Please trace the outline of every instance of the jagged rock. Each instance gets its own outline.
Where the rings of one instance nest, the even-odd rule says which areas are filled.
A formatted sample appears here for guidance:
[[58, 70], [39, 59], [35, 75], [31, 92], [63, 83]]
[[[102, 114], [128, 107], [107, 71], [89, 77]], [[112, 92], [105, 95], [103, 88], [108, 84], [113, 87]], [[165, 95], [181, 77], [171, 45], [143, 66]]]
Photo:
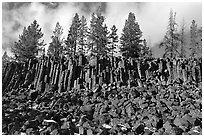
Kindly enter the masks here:
[[[128, 134], [159, 134], [163, 135], [182, 134], [202, 134], [202, 121], [201, 117], [202, 99], [202, 92], [201, 87], [197, 87], [197, 83], [190, 82], [184, 82], [181, 86], [180, 82], [173, 82], [168, 85], [164, 85], [154, 78], [150, 72], [146, 75], [142, 69], [145, 68], [145, 64], [139, 64], [140, 70], [136, 67], [133, 60], [130, 67], [127, 59], [123, 59], [118, 65], [117, 58], [112, 63], [104, 56], [104, 60], [97, 60], [97, 64], [91, 67], [82, 61], [78, 65], [78, 60], [73, 59], [68, 61], [59, 60], [41, 59], [35, 63], [23, 64], [13, 63], [13, 65], [8, 65], [3, 77], [2, 108], [2, 132], [5, 134], [18, 134], [22, 133], [31, 134], [67, 134], [71, 135], [78, 134], [115, 134], [119, 135]], [[128, 86], [128, 79], [134, 79], [138, 80], [135, 87]], [[28, 68], [33, 69], [33, 78], [29, 78], [30, 73]], [[161, 75], [166, 78], [160, 78], [163, 80], [172, 79], [162, 73]], [[158, 75], [156, 71], [160, 68], [155, 63], [155, 75]], [[159, 71], [163, 72], [168, 67], [164, 65]], [[80, 89], [78, 85], [83, 85], [85, 89]], [[116, 87], [119, 82], [123, 83]], [[27, 88], [26, 83], [30, 83]], [[115, 68], [112, 66], [110, 64], [114, 64]], [[118, 69], [113, 72], [116, 67]], [[183, 80], [183, 76], [179, 76]], [[106, 123], [106, 126], [101, 126]], [[193, 77], [197, 77], [195, 74]]]
[[138, 134], [140, 134], [144, 133], [144, 127], [146, 127], [142, 124], [141, 124], [136, 128], [135, 132]]
[[35, 101], [39, 94], [38, 91], [34, 90], [31, 90], [30, 93], [30, 97], [31, 101]]

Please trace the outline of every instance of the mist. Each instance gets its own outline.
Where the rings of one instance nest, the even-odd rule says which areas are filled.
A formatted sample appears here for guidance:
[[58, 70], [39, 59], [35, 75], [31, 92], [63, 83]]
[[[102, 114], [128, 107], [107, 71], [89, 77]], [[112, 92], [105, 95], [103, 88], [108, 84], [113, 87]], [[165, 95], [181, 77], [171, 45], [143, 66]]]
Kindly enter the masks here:
[[46, 44], [46, 50], [51, 40], [51, 36], [57, 22], [63, 27], [63, 35], [65, 39], [66, 37], [74, 15], [77, 12], [80, 16], [84, 15], [87, 19], [87, 23], [89, 24], [91, 13], [95, 12], [100, 7], [103, 15], [105, 16], [105, 22], [109, 28], [115, 25], [118, 29], [118, 35], [120, 36], [125, 23], [125, 21], [128, 17], [129, 12], [135, 13], [136, 19], [140, 26], [140, 28], [143, 33], [143, 38], [147, 39], [148, 45], [153, 47], [162, 40], [164, 36], [167, 29], [169, 14], [171, 8], [176, 14], [176, 21], [178, 25], [178, 30], [182, 22], [183, 18], [185, 19], [186, 29], [189, 29], [193, 18], [200, 27], [202, 24], [202, 3], [196, 2], [187, 3], [181, 2], [177, 3], [141, 2], [116, 2], [87, 2], [65, 3], [52, 3], [54, 2], [46, 3], [8, 3], [4, 2], [2, 5], [2, 54], [5, 50], [11, 55], [10, 49], [14, 42], [18, 40], [18, 36], [22, 33], [24, 27], [26, 27], [31, 24], [36, 19], [38, 23], [44, 34], [43, 38]]

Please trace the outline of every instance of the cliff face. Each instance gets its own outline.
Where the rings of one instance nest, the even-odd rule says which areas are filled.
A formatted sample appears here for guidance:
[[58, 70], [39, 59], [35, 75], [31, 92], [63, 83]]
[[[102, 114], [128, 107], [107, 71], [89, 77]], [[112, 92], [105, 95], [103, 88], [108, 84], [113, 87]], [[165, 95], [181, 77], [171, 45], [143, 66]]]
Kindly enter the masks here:
[[202, 134], [202, 88], [198, 87], [201, 83], [201, 60], [187, 59], [183, 60], [179, 59], [175, 60], [151, 59], [131, 60], [126, 60], [118, 58], [113, 59], [109, 58], [94, 57], [87, 59], [84, 57], [79, 57], [75, 59], [64, 59], [56, 60], [48, 58], [37, 60], [30, 60], [26, 63], [10, 62], [3, 71], [2, 116], [2, 134], [51, 135], [72, 135], [76, 134], [85, 135], [121, 135], [125, 134], [130, 135], [198, 135]]
[[20, 87], [36, 89], [42, 92], [46, 90], [50, 90], [50, 88], [55, 88], [52, 90], [58, 90], [59, 92], [72, 90], [70, 89], [75, 88], [79, 88], [94, 89], [97, 85], [108, 84], [116, 83], [128, 86], [135, 84], [140, 86], [144, 80], [149, 80], [153, 78], [165, 83], [174, 82], [179, 79], [183, 82], [194, 82], [198, 83], [201, 82], [201, 59], [174, 59], [170, 60], [160, 59], [140, 59], [136, 60], [130, 59], [126, 60], [126, 59], [114, 57], [115, 58], [101, 57], [91, 57], [88, 61], [86, 57], [80, 56], [74, 59], [70, 58], [71, 59], [63, 58], [57, 60], [50, 58], [46, 58], [38, 60], [30, 60], [25, 63], [10, 62], [2, 71], [2, 87], [3, 91], [19, 88]]

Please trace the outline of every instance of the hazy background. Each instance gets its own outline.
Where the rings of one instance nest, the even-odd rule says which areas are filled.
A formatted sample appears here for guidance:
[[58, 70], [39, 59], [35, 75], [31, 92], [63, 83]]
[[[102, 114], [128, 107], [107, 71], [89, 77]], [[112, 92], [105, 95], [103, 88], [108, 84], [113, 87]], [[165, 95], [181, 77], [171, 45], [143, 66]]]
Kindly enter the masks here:
[[32, 23], [36, 19], [41, 28], [44, 35], [43, 40], [44, 38], [47, 48], [51, 40], [50, 38], [57, 22], [63, 27], [64, 37], [66, 38], [73, 17], [76, 12], [81, 16], [84, 15], [87, 19], [87, 23], [89, 24], [91, 13], [95, 12], [100, 5], [103, 14], [105, 17], [105, 22], [109, 28], [115, 25], [118, 29], [118, 35], [120, 36], [126, 20], [128, 16], [129, 12], [135, 13], [136, 19], [140, 26], [140, 28], [143, 33], [143, 38], [147, 39], [148, 45], [152, 47], [155, 56], [159, 56], [161, 53], [156, 46], [163, 38], [167, 29], [169, 14], [171, 8], [177, 13], [176, 17], [176, 21], [178, 25], [178, 30], [182, 22], [184, 17], [186, 28], [188, 32], [193, 18], [199, 26], [202, 26], [202, 2], [178, 2], [174, 3], [144, 2], [106, 2], [87, 2], [65, 3], [27, 3], [23, 2], [19, 3], [14, 3], [3, 2], [2, 5], [2, 55], [6, 50], [10, 56], [10, 48], [13, 44], [18, 38], [19, 34], [21, 34], [23, 30], [23, 27], [26, 27]]

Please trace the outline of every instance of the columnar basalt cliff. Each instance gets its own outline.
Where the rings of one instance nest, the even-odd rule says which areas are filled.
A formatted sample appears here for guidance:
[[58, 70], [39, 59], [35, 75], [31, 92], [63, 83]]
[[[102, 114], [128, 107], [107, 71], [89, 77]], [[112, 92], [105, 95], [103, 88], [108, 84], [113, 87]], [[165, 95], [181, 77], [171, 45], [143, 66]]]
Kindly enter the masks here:
[[122, 85], [131, 87], [132, 85], [136, 86], [140, 86], [143, 81], [147, 81], [153, 79], [153, 78], [164, 84], [169, 84], [173, 82], [193, 82], [197, 84], [201, 82], [202, 65], [201, 59], [155, 59], [126, 59], [118, 57], [98, 57], [94, 56], [90, 57], [80, 56], [72, 58], [67, 58], [63, 57], [58, 59], [47, 57], [37, 60], [31, 60], [31, 59], [24, 63], [10, 62], [2, 71], [2, 87], [3, 91], [14, 89], [21, 87], [27, 87], [35, 89], [41, 92], [54, 88], [53, 90], [57, 90], [60, 92], [68, 91], [74, 88], [85, 89], [95, 89], [98, 85], [109, 84], [114, 84], [118, 86], [122, 86]]
[[65, 58], [57, 59], [46, 57], [36, 60], [29, 60], [25, 63], [11, 62], [3, 69], [2, 82], [3, 86], [2, 99], [2, 130], [3, 134], [14, 135], [24, 134], [29, 135], [76, 135], [136, 135], [202, 135], [202, 103], [201, 70], [202, 59], [125, 59], [118, 57], [99, 57], [93, 56], [91, 57], [77, 56], [73, 58]]

